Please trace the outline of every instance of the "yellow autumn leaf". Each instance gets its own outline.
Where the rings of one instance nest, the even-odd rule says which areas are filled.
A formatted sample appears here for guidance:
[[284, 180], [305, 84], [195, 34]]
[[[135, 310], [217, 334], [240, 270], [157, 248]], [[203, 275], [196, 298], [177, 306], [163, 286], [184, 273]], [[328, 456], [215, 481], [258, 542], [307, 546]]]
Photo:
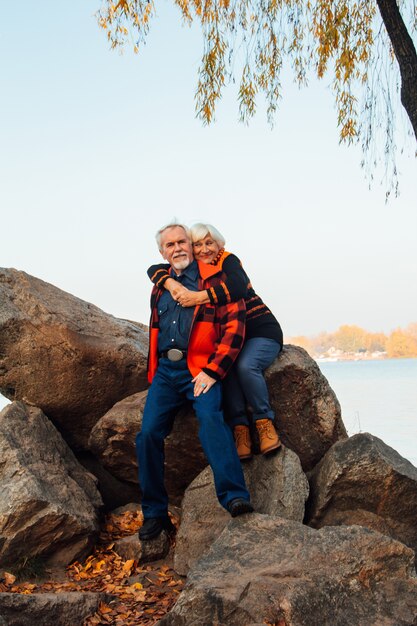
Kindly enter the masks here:
[[130, 572], [133, 567], [134, 563], [134, 559], [129, 559], [131, 560], [127, 560], [123, 566], [123, 571], [131, 573]]
[[101, 571], [102, 567], [106, 564], [105, 560], [99, 560], [94, 567], [94, 571], [97, 571], [95, 572]]
[[133, 584], [132, 583], [131, 588], [135, 590], [139, 590], [143, 589], [143, 585], [141, 583], [137, 582]]

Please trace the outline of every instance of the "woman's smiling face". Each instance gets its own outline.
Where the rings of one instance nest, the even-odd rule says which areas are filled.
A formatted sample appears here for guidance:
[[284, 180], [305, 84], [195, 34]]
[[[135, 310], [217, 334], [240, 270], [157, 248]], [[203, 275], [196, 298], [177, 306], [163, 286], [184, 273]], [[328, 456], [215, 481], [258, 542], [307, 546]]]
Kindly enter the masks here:
[[207, 234], [204, 238], [197, 241], [192, 244], [194, 256], [197, 261], [201, 261], [205, 263], [211, 263], [217, 256], [220, 250], [220, 247], [210, 234]]

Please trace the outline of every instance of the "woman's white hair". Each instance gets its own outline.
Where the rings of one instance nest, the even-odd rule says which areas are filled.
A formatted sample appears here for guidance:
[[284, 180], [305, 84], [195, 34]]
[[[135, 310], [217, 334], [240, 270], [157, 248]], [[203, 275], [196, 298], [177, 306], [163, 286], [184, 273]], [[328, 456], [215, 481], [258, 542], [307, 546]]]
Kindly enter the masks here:
[[175, 220], [174, 220], [168, 224], [164, 225], [163, 227], [158, 230], [155, 236], [158, 247], [158, 248], [161, 252], [161, 243], [162, 235], [165, 230], [173, 228], [178, 227], [182, 228], [185, 231], [187, 238], [191, 239], [190, 233], [190, 229], [186, 226], [183, 224], [179, 223]]
[[204, 238], [209, 234], [222, 249], [225, 245], [225, 240], [223, 236], [213, 225], [209, 224], [198, 223], [193, 225], [190, 229], [190, 233], [192, 242], [194, 243]]

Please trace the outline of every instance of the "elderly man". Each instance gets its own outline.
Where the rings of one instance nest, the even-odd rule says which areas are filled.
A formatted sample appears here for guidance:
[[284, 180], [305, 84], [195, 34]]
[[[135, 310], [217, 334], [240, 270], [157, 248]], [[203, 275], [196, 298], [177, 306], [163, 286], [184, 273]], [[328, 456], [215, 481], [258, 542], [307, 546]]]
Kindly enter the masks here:
[[[236, 358], [243, 343], [245, 319], [245, 306], [243, 300], [223, 306], [202, 305], [196, 307], [182, 308], [167, 291], [154, 286], [151, 299], [151, 317], [148, 376], [151, 383], [143, 415], [142, 428], [136, 439], [144, 523], [139, 532], [139, 539], [147, 540], [157, 537], [162, 530], [173, 531], [173, 526], [168, 516], [168, 498], [164, 483], [164, 440], [171, 430], [176, 413], [186, 400], [192, 400], [199, 425], [199, 438], [213, 473], [216, 492], [219, 502], [233, 517], [253, 511], [231, 432], [224, 420], [221, 405], [222, 397], [220, 380], [224, 377]], [[186, 226], [171, 224], [158, 231], [156, 239], [162, 256], [171, 266], [170, 272], [172, 277], [191, 290], [205, 289], [218, 283], [223, 276], [218, 273], [203, 280], [200, 276], [198, 264], [193, 258], [192, 246]]]

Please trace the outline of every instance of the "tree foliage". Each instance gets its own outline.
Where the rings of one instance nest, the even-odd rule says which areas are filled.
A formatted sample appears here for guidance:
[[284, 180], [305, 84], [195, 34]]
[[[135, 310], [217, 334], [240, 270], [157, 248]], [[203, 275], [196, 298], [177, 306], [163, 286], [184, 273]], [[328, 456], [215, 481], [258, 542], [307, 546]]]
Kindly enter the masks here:
[[383, 333], [372, 333], [354, 325], [343, 325], [333, 333], [321, 333], [314, 337], [299, 336], [291, 338], [289, 342], [299, 345], [308, 351], [311, 356], [316, 357], [324, 355], [331, 356], [336, 351], [340, 352], [344, 358], [355, 358], [360, 353], [368, 357], [373, 353], [385, 353], [386, 358], [417, 358], [417, 322], [408, 325], [405, 329], [397, 328], [387, 335]]
[[[417, 57], [411, 33], [415, 36], [417, 20], [416, 0], [317, 0], [174, 0], [186, 23], [199, 22], [203, 31], [204, 50], [200, 67], [196, 95], [197, 115], [206, 123], [213, 121], [216, 105], [226, 84], [237, 80], [240, 118], [246, 122], [255, 114], [258, 94], [263, 94], [266, 100], [268, 120], [272, 123], [282, 91], [282, 75], [291, 67], [296, 83], [306, 85], [308, 78], [313, 72], [318, 78], [331, 77], [337, 112], [340, 140], [349, 143], [360, 139], [365, 152], [371, 161], [380, 153], [391, 154], [395, 149], [393, 96], [402, 87], [401, 97], [417, 138]], [[98, 16], [100, 26], [105, 29], [112, 47], [116, 48], [132, 42], [137, 52], [145, 41], [156, 7], [155, 0], [103, 0]]]

